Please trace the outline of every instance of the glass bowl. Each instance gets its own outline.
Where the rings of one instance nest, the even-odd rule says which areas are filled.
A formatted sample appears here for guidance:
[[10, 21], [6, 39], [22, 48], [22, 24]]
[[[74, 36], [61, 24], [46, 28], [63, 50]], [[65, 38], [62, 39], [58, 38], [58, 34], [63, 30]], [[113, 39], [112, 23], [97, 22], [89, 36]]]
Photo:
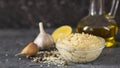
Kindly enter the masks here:
[[[61, 43], [60, 42], [56, 42], [56, 47], [60, 53], [63, 58], [68, 61], [76, 63], [83, 63], [90, 62], [96, 59], [97, 58], [98, 58], [105, 46], [105, 40], [103, 39], [104, 38], [98, 37], [102, 39], [102, 42], [98, 42], [101, 44], [99, 46], [90, 48], [85, 50], [84, 48], [83, 50], [78, 48], [79, 47], [74, 47], [70, 45]], [[94, 43], [93, 45], [95, 45]]]

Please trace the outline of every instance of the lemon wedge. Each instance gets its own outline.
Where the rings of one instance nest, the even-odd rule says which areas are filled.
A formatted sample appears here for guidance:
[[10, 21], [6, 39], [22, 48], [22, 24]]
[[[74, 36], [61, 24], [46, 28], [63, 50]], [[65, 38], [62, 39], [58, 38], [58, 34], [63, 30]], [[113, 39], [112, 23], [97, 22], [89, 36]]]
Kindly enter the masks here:
[[55, 30], [54, 31], [52, 34], [52, 36], [54, 40], [55, 43], [57, 41], [57, 39], [61, 39], [71, 34], [72, 32], [72, 27], [68, 25], [64, 25], [60, 27]]

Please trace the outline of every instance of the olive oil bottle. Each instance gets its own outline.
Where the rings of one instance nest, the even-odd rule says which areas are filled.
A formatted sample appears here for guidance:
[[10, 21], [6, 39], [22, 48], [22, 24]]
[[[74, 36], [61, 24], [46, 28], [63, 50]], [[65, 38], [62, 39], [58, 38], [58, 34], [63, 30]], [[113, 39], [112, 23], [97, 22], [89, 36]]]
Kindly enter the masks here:
[[[115, 42], [115, 38], [114, 38], [118, 31], [118, 26], [113, 17], [112, 18], [112, 13], [111, 15], [107, 14], [106, 13], [104, 10], [104, 4], [103, 0], [91, 0], [91, 4], [89, 12], [89, 15], [82, 19], [78, 24], [76, 30], [76, 32], [82, 33], [82, 32], [91, 34], [102, 37], [106, 40], [106, 47], [110, 47], [114, 46]], [[118, 5], [113, 4], [112, 6], [116, 6]], [[113, 10], [110, 11], [113, 12]], [[114, 1], [116, 0], [112, 0]]]

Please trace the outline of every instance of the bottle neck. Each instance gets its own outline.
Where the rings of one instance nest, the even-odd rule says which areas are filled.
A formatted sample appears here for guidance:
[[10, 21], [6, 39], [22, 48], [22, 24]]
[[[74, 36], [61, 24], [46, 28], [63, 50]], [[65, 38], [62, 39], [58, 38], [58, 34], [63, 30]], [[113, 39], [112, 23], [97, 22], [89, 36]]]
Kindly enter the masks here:
[[91, 16], [96, 15], [103, 15], [105, 13], [104, 10], [104, 4], [103, 0], [90, 0], [91, 4], [90, 3], [89, 15], [93, 15]]

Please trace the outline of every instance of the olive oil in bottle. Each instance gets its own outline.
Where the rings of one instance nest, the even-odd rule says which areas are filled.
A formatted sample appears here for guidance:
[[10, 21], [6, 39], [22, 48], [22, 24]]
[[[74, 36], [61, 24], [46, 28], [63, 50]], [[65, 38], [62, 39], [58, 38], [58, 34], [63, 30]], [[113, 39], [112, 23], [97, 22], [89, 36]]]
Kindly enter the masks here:
[[[118, 31], [118, 26], [114, 19], [114, 15], [116, 11], [115, 12], [112, 8], [111, 13], [110, 15], [105, 12], [104, 9], [104, 0], [90, 0], [91, 4], [90, 3], [89, 15], [85, 17], [79, 22], [78, 23], [76, 28], [76, 32], [82, 33], [82, 32], [91, 34], [102, 37], [105, 39], [106, 43], [106, 47], [110, 47], [114, 46], [115, 42], [115, 38], [114, 38]], [[117, 9], [118, 4], [113, 4], [112, 6], [116, 7]], [[113, 0], [113, 2], [116, 2], [116, 0]]]
[[117, 33], [118, 30], [118, 26], [116, 25], [110, 25], [106, 27], [102, 26], [104, 27], [94, 27], [81, 25], [78, 25], [77, 29], [76, 30], [77, 32], [82, 33], [82, 32], [86, 33], [91, 34], [102, 37], [106, 40], [106, 47], [109, 47], [114, 46], [115, 42], [115, 38], [114, 38]]

